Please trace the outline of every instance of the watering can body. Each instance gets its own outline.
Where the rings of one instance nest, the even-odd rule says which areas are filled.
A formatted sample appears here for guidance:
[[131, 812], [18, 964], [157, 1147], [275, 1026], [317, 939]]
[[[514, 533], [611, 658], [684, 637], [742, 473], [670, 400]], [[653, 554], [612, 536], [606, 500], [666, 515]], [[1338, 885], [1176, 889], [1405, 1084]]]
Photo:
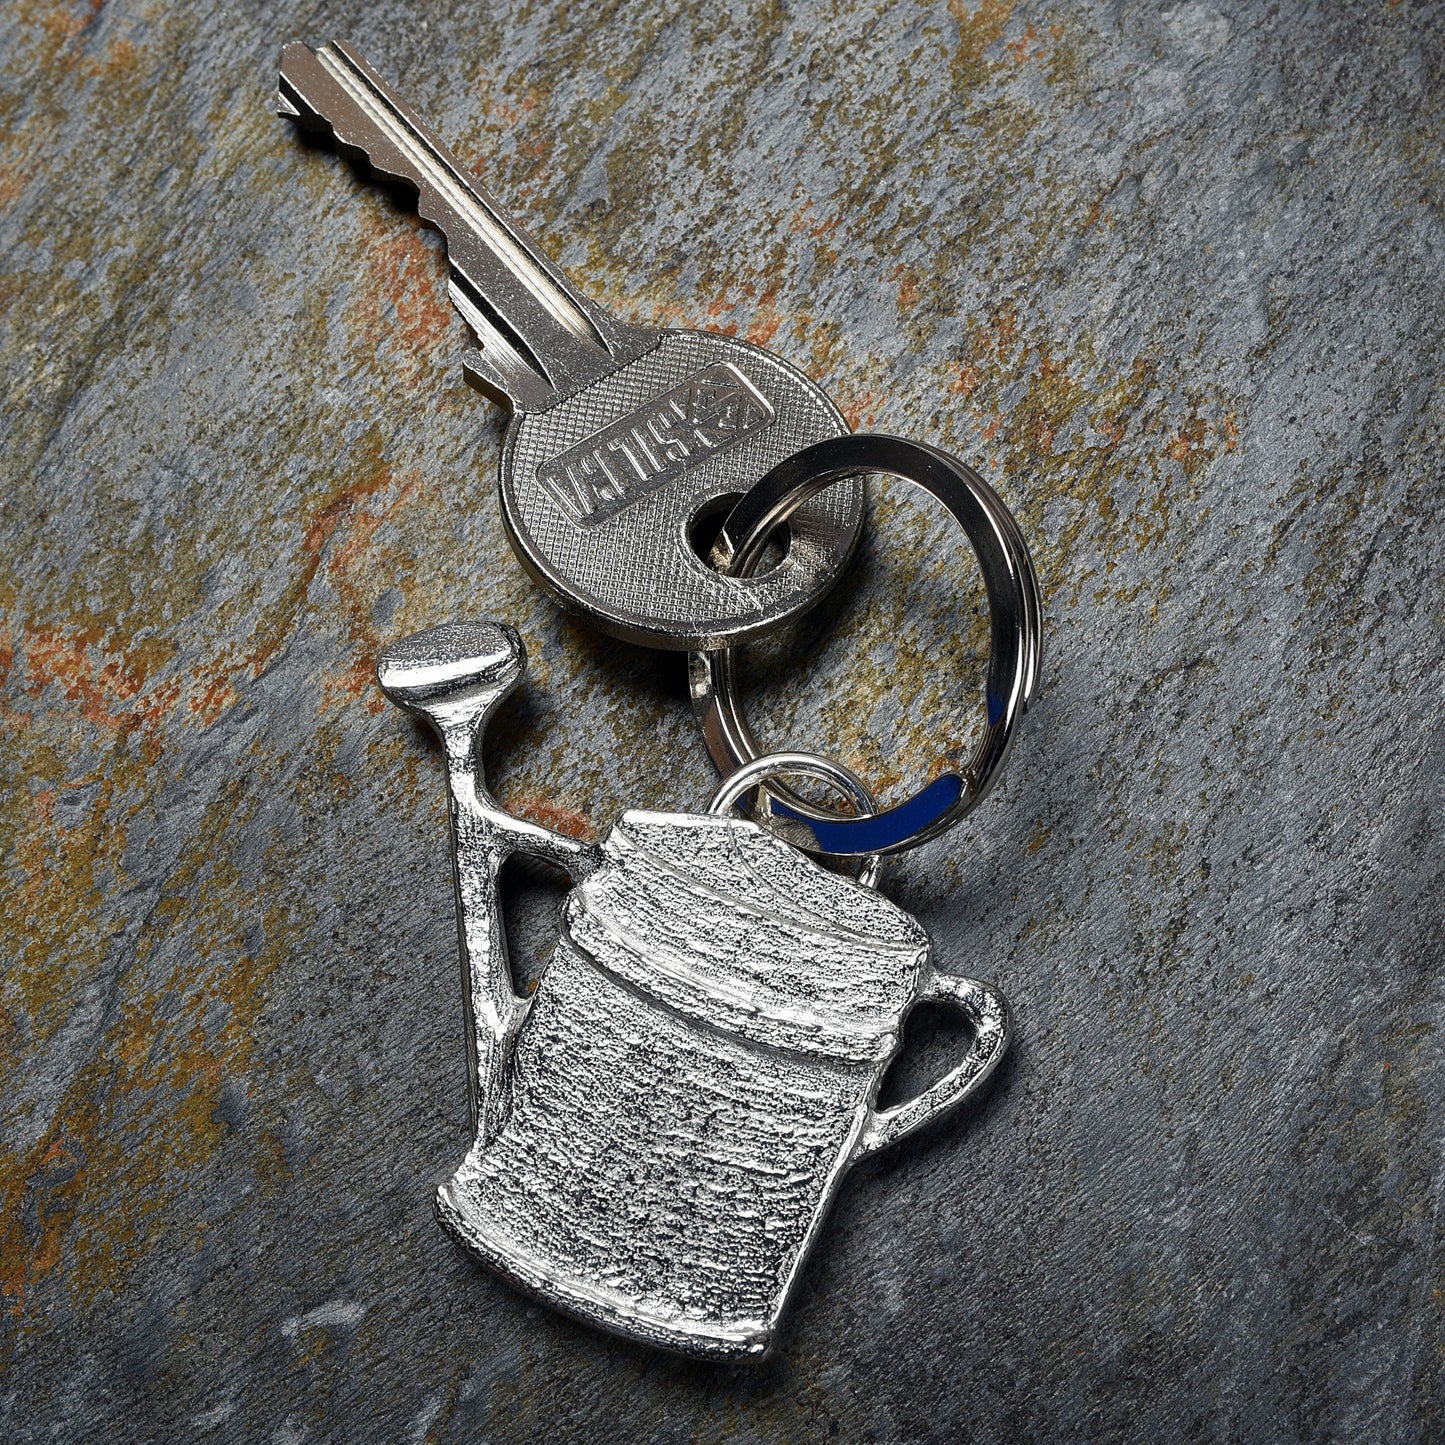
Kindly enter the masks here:
[[[986, 1079], [1007, 1048], [1009, 1016], [1002, 996], [984, 984], [935, 971], [925, 930], [871, 888], [828, 871], [758, 824], [733, 816], [627, 812], [599, 848], [506, 814], [485, 789], [478, 746], [487, 721], [525, 673], [525, 651], [512, 628], [489, 622], [447, 624], [400, 640], [380, 657], [377, 678], [389, 697], [437, 730], [447, 767], [474, 1143], [462, 1165], [437, 1191], [439, 1219], [480, 1260], [550, 1304], [624, 1335], [699, 1356], [759, 1356], [771, 1345], [789, 1292], [848, 1166], [957, 1105]], [[559, 865], [575, 877], [556, 947], [530, 999], [513, 991], [496, 884], [504, 859], [520, 851]], [[960, 1063], [916, 1099], [879, 1110], [878, 1085], [897, 1050], [907, 1010], [926, 997], [950, 1001], [970, 1019], [974, 1036]]]
[[[604, 1327], [687, 1353], [722, 1357], [764, 1353], [771, 1343], [790, 1287], [850, 1163], [953, 1102], [989, 1068], [1004, 1044], [1002, 1002], [991, 990], [932, 973], [928, 937], [917, 923], [875, 892], [825, 870], [753, 823], [718, 817], [630, 812], [611, 831], [597, 867], [568, 897], [562, 930], [501, 1073], [502, 1100], [462, 1166], [438, 1191], [438, 1216], [459, 1241], [490, 1267], [552, 1304]], [[916, 998], [945, 990], [972, 1013], [979, 1036], [938, 1097], [915, 1101], [915, 1117], [875, 1108], [879, 1083], [898, 1046], [902, 1019]]]

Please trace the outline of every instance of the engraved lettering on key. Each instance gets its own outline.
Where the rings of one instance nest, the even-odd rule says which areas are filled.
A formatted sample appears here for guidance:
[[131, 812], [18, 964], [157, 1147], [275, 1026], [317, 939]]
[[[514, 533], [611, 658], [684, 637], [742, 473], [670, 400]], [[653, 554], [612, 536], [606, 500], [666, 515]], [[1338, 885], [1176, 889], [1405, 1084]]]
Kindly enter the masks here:
[[[691, 465], [724, 452], [773, 421], [774, 413], [766, 400], [733, 365], [719, 364], [706, 369], [538, 467], [537, 479], [578, 526], [594, 525], [621, 513], [659, 488], [682, 477]], [[630, 470], [617, 470], [618, 459]], [[605, 486], [594, 480], [600, 475], [606, 478]]]
[[499, 481], [502, 519], [520, 562], [562, 604], [614, 636], [670, 649], [717, 647], [760, 635], [815, 603], [844, 571], [861, 534], [865, 488], [860, 477], [833, 487], [790, 519], [791, 544], [779, 565], [756, 578], [724, 577], [699, 558], [690, 541], [693, 522], [725, 496], [743, 493], [775, 465], [806, 446], [849, 431], [840, 413], [815, 383], [776, 356], [735, 338], [711, 332], [656, 329], [624, 321], [584, 297], [468, 169], [357, 52], [341, 42], [314, 50], [297, 42], [283, 50], [278, 102], [281, 113], [308, 130], [333, 135], [341, 154], [369, 161], [370, 174], [414, 192], [419, 215], [442, 231], [447, 245], [451, 299], [479, 344], [461, 358], [468, 381], [511, 410]]

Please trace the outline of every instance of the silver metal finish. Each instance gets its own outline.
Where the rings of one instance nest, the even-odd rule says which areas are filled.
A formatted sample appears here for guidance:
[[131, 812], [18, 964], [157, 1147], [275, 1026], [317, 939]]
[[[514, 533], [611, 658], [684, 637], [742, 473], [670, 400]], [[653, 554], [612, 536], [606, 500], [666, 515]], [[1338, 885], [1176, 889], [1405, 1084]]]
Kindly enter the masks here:
[[[762, 756], [744, 765], [720, 784], [708, 806], [708, 813], [725, 816], [749, 791], [758, 794], [757, 803], [751, 815], [754, 821], [765, 822], [771, 832], [796, 846], [811, 847], [815, 841], [805, 821], [770, 811], [768, 805], [774, 798], [761, 784], [776, 777], [802, 774], [830, 782], [852, 798], [862, 816], [872, 816], [877, 810], [872, 793], [858, 775], [843, 765], [821, 755], [802, 752], [781, 752]], [[864, 887], [876, 888], [880, 879], [883, 859], [881, 853], [865, 856], [857, 881]]]
[[[757, 1356], [769, 1347], [790, 1290], [848, 1167], [956, 1107], [989, 1077], [1009, 1042], [1008, 1006], [992, 987], [936, 972], [928, 938], [917, 922], [869, 888], [829, 872], [753, 822], [725, 817], [628, 811], [596, 849], [507, 816], [487, 794], [478, 758], [485, 721], [523, 673], [522, 645], [512, 629], [493, 624], [436, 628], [386, 650], [377, 671], [387, 695], [435, 725], [448, 763], [476, 1131], [468, 1157], [437, 1193], [439, 1219], [480, 1260], [549, 1303], [620, 1334], [705, 1357]], [[532, 997], [517, 998], [508, 974], [495, 894], [499, 862], [512, 850], [532, 851], [566, 867], [580, 880], [565, 903], [560, 937]], [[877, 1094], [910, 1008], [920, 999], [940, 999], [963, 1010], [975, 1033], [962, 1061], [921, 1095], [895, 1108], [878, 1109]]]
[[478, 1141], [493, 1136], [505, 1112], [508, 1061], [528, 1007], [513, 991], [496, 885], [501, 864], [514, 853], [531, 854], [579, 876], [597, 865], [597, 849], [503, 812], [487, 793], [478, 744], [487, 721], [525, 675], [525, 648], [515, 631], [503, 623], [486, 622], [478, 624], [448, 624], [415, 634], [386, 649], [377, 665], [378, 680], [389, 699], [432, 724], [442, 743], [447, 769], [467, 1046], [470, 1113]]
[[619, 321], [581, 296], [470, 172], [353, 48], [339, 42], [316, 50], [295, 42], [283, 50], [278, 99], [280, 112], [308, 130], [333, 134], [341, 152], [364, 158], [379, 175], [416, 193], [418, 214], [443, 231], [451, 266], [451, 298], [480, 343], [463, 358], [468, 379], [512, 410], [499, 483], [508, 536], [527, 570], [564, 605], [615, 636], [663, 648], [716, 647], [759, 635], [812, 605], [840, 576], [860, 538], [864, 509], [863, 483], [855, 478], [792, 516], [789, 555], [763, 578], [722, 577], [694, 552], [691, 529], [783, 459], [815, 441], [847, 433], [842, 416], [815, 383], [777, 357], [733, 338], [707, 332], [654, 330]]
[[[855, 478], [790, 521], [791, 542], [783, 562], [760, 578], [723, 576], [698, 555], [689, 536], [694, 526], [791, 454], [818, 440], [847, 433], [843, 419], [815, 385], [777, 357], [733, 338], [700, 331], [672, 331], [637, 361], [544, 412], [518, 414], [507, 436], [501, 475], [502, 513], [514, 548], [527, 571], [567, 605], [610, 634], [671, 650], [754, 638], [816, 603], [843, 573], [862, 534], [864, 483]], [[577, 521], [563, 481], [585, 499], [586, 521]], [[661, 485], [640, 481], [640, 472], [660, 478]]]
[[298, 42], [283, 49], [279, 82], [280, 111], [308, 130], [332, 133], [339, 149], [365, 160], [377, 174], [415, 191], [418, 214], [444, 233], [451, 270], [450, 295], [484, 348], [472, 369], [513, 407], [540, 409], [657, 344], [657, 333], [619, 321], [585, 299], [525, 233], [512, 222], [487, 190], [353, 47], [339, 41], [314, 51]]
[[[848, 818], [820, 809], [776, 781], [768, 787], [785, 815], [807, 821], [814, 834], [810, 850], [840, 856], [894, 853], [915, 847], [954, 825], [984, 797], [1008, 756], [1017, 725], [1037, 691], [1042, 656], [1042, 605], [1036, 573], [1025, 539], [1007, 506], [973, 469], [939, 449], [885, 434], [857, 434], [821, 442], [782, 462], [743, 496], [726, 520], [714, 548], [714, 561], [730, 574], [745, 575], [758, 562], [774, 530], [820, 492], [863, 471], [892, 475], [918, 486], [940, 500], [964, 530], [977, 555], [989, 601], [991, 636], [984, 731], [969, 763], [957, 774], [945, 773], [902, 804], [872, 816]], [[762, 754], [745, 715], [738, 686], [736, 652], [732, 648], [692, 654], [690, 684], [694, 708], [718, 771], [726, 778]]]

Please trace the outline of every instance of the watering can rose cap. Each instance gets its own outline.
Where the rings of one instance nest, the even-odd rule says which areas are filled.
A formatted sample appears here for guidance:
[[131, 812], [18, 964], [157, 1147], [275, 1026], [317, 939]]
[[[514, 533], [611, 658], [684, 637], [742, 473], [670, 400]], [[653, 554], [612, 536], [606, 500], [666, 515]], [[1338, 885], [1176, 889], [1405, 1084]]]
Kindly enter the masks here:
[[384, 649], [376, 667], [379, 684], [392, 701], [414, 709], [429, 701], [476, 687], [493, 687], [519, 680], [525, 669], [525, 650], [515, 629], [496, 621], [469, 623], [446, 623], [404, 638]]

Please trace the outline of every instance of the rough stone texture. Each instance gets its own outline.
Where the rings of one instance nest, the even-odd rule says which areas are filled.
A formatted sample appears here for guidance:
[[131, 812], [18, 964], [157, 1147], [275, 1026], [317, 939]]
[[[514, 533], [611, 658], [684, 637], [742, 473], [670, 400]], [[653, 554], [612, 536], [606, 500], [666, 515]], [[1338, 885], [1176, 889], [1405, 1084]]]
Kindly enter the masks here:
[[[796, 6], [642, 0], [271, 9], [122, 0], [11, 0], [0, 23], [0, 232], [3, 981], [0, 985], [0, 1433], [6, 1440], [986, 1441], [1091, 1439], [1426, 1440], [1442, 1434], [1442, 849], [1442, 146], [1445, 14], [1418, 4], [839, 3]], [[436, 239], [267, 111], [281, 42], [347, 34], [432, 118], [593, 293], [635, 319], [711, 325], [769, 343], [827, 384], [854, 421], [951, 445], [997, 481], [1036, 544], [1051, 626], [1044, 690], [1006, 782], [972, 823], [891, 871], [890, 892], [928, 924], [944, 959], [1008, 989], [1022, 1035], [996, 1086], [970, 1115], [855, 1175], [808, 1271], [778, 1357], [760, 1368], [710, 1370], [607, 1339], [532, 1306], [473, 1265], [433, 1223], [432, 1190], [464, 1154], [467, 1125], [440, 757], [369, 680], [377, 648], [407, 630], [461, 615], [503, 616], [529, 639], [534, 673], [490, 748], [500, 797], [554, 823], [605, 827], [625, 806], [696, 806], [713, 786], [675, 662], [599, 640], [563, 622], [510, 557], [492, 493], [502, 421], [462, 384]], [[753, 650], [761, 729], [775, 742], [818, 742], [889, 787], [934, 765], [975, 698], [982, 604], [955, 594], [959, 549], [930, 512], [880, 488], [874, 541], [840, 598], [790, 641]], [[549, 941], [540, 884], [516, 913], [530, 968]]]

